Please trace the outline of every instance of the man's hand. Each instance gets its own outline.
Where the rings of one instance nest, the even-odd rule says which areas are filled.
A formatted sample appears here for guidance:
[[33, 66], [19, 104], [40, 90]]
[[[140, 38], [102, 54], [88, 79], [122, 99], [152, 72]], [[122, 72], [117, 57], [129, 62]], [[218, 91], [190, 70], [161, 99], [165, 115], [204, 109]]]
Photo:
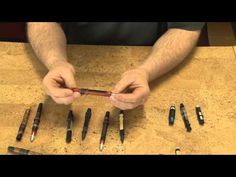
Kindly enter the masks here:
[[43, 82], [44, 87], [47, 94], [52, 97], [52, 98], [56, 103], [61, 104], [69, 104], [73, 102], [75, 98], [79, 96], [80, 94], [76, 92], [74, 93], [70, 88], [76, 87], [76, 84], [74, 78], [75, 71], [72, 65], [67, 62], [60, 61], [52, 66], [46, 76], [44, 77]]
[[76, 84], [74, 78], [74, 74], [75, 72], [73, 66], [67, 62], [66, 45], [66, 38], [62, 28], [59, 23], [53, 22], [27, 22], [27, 32], [30, 43], [35, 53], [42, 63], [50, 70], [43, 80], [43, 83], [46, 93], [51, 96], [53, 100], [57, 103], [62, 104], [68, 104], [72, 103], [75, 98], [80, 94], [74, 92], [69, 88], [76, 87]]
[[[123, 110], [132, 109], [136, 107], [145, 103], [150, 92], [150, 91], [148, 83], [148, 76], [147, 72], [143, 69], [136, 69], [125, 72], [124, 74], [123, 74], [121, 79], [116, 85], [113, 91], [114, 94], [110, 97], [111, 104]], [[131, 93], [120, 93], [126, 89], [127, 88], [130, 92], [131, 90]]]

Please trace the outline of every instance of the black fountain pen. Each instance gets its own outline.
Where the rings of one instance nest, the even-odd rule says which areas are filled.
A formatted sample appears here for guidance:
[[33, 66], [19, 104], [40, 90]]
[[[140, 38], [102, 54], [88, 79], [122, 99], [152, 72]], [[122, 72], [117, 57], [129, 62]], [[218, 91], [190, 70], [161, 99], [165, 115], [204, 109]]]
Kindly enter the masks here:
[[37, 131], [39, 126], [42, 110], [43, 105], [41, 102], [38, 107], [37, 111], [33, 124], [32, 131], [30, 139], [31, 142], [33, 142], [37, 133]]
[[85, 115], [85, 119], [83, 128], [82, 133], [82, 140], [84, 140], [86, 136], [88, 129], [88, 127], [92, 112], [91, 114], [91, 108], [88, 108], [86, 114]]
[[120, 139], [123, 144], [125, 136], [124, 131], [124, 114], [123, 110], [120, 110], [119, 118], [120, 124]]
[[102, 132], [100, 141], [100, 145], [99, 148], [101, 152], [103, 150], [106, 138], [107, 131], [109, 123], [109, 118], [110, 112], [107, 111], [105, 115], [105, 119], [104, 117]]
[[68, 143], [70, 143], [72, 138], [72, 127], [73, 121], [74, 117], [73, 119], [73, 114], [72, 110], [70, 110], [67, 118], [67, 126], [66, 141]]

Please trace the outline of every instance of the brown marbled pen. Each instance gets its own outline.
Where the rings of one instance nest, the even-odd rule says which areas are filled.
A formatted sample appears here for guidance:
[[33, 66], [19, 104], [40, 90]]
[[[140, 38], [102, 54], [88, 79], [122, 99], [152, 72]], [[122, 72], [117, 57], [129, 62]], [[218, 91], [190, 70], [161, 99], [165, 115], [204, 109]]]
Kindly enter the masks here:
[[19, 155], [43, 155], [43, 154], [36, 152], [21, 148], [10, 146], [8, 146], [8, 152], [12, 154]]
[[82, 95], [92, 95], [101, 96], [110, 97], [112, 93], [113, 92], [107, 91], [95, 90], [83, 88], [72, 88], [73, 93], [74, 92], [78, 92]]

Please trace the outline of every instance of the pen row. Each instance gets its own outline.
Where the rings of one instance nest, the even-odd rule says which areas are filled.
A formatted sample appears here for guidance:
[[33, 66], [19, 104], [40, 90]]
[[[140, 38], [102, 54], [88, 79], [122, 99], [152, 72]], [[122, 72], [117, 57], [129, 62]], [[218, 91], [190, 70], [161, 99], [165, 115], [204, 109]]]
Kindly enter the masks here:
[[[42, 102], [38, 106], [36, 114], [33, 123], [30, 139], [31, 142], [33, 142], [36, 136], [39, 127], [41, 115], [43, 107], [43, 106]], [[102, 132], [101, 131], [101, 136], [99, 148], [101, 152], [104, 147], [107, 131], [109, 123], [110, 114], [111, 113], [107, 111], [104, 118]], [[73, 133], [73, 125], [74, 117], [73, 112], [74, 111], [70, 110], [67, 117], [67, 123], [66, 138], [66, 142], [69, 143], [71, 142]], [[16, 141], [21, 141], [24, 132], [27, 124], [30, 112], [30, 109], [26, 109], [16, 137]], [[89, 127], [89, 123], [92, 116], [92, 112], [91, 108], [88, 108], [85, 114], [84, 124], [83, 126], [82, 135], [82, 139], [83, 141], [86, 137], [87, 132]], [[124, 113], [121, 109], [120, 112], [119, 116], [120, 124], [120, 139], [123, 144], [124, 141], [125, 134], [124, 129]]]
[[[181, 103], [180, 106], [180, 110], [181, 114], [185, 127], [187, 131], [187, 132], [191, 132], [192, 128], [191, 129], [191, 125], [188, 118], [187, 112], [183, 103]], [[169, 112], [169, 124], [171, 127], [174, 123], [175, 119], [175, 114], [176, 110], [175, 105], [171, 105]], [[195, 109], [196, 111], [197, 118], [200, 125], [202, 125], [206, 122], [205, 121], [203, 114], [199, 105], [197, 105]]]

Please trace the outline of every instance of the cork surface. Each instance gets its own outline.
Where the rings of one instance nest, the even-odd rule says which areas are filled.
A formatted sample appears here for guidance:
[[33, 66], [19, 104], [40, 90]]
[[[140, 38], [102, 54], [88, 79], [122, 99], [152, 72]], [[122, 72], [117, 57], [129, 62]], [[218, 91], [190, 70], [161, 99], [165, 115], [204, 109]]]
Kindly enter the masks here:
[[[196, 49], [182, 64], [172, 71], [151, 83], [151, 93], [148, 100], [144, 106], [125, 112], [125, 141], [122, 145], [119, 138], [119, 131], [118, 110], [110, 105], [106, 98], [93, 96], [85, 96], [81, 97], [69, 106], [55, 104], [44, 92], [42, 85], [42, 79], [47, 72], [46, 68], [38, 61], [28, 44], [1, 42], [0, 47], [0, 146], [0, 154], [7, 154], [7, 147], [11, 145], [46, 154], [174, 154], [176, 148], [180, 148], [182, 154], [236, 154], [236, 69], [235, 47], [201, 47]], [[150, 47], [102, 46], [85, 46], [69, 45], [68, 49], [70, 62], [76, 67], [76, 81], [78, 86], [104, 90], [111, 90], [119, 79], [122, 73], [141, 64], [150, 51]], [[40, 126], [35, 141], [31, 143], [29, 139], [33, 120], [39, 102], [44, 102]], [[103, 120], [106, 111], [112, 111], [104, 150], [99, 152], [99, 144]], [[28, 124], [21, 142], [15, 142], [16, 135], [26, 107], [31, 107], [31, 112]], [[66, 119], [69, 109], [73, 110], [75, 117], [72, 142], [68, 145], [65, 141], [67, 123]], [[184, 103], [186, 108], [192, 128], [192, 133], [187, 133], [179, 111], [179, 103]], [[85, 112], [89, 107], [93, 110], [86, 139], [82, 142], [81, 135]], [[170, 127], [168, 123], [169, 108], [172, 103], [176, 104], [176, 118], [174, 126]], [[201, 107], [206, 120], [203, 126], [199, 125], [195, 112], [195, 107], [198, 103]]]

